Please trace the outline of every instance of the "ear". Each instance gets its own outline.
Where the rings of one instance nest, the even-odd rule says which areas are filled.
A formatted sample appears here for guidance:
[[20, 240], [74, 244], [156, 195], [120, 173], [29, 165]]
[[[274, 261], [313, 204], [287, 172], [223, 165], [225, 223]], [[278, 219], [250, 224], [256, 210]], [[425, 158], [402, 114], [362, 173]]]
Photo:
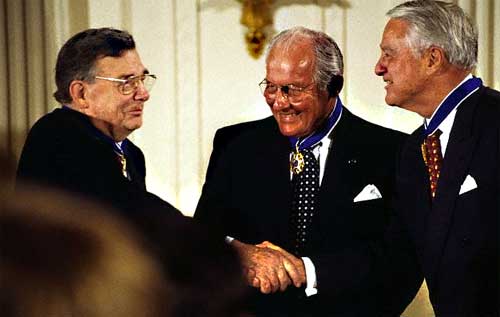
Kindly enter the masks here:
[[335, 105], [335, 103], [337, 99], [338, 93], [333, 94], [335, 95], [330, 95], [329, 93], [328, 98], [328, 103], [327, 105], [328, 109], [333, 110], [333, 109]]
[[439, 70], [446, 62], [446, 57], [444, 52], [442, 48], [432, 46], [427, 50], [426, 55], [426, 61], [427, 65], [426, 66], [429, 72], [433, 73]]
[[69, 88], [69, 92], [72, 99], [72, 104], [79, 108], [79, 109], [83, 109], [88, 108], [88, 104], [86, 98], [86, 90], [87, 88], [84, 82], [80, 80], [73, 80], [70, 84]]
[[344, 80], [343, 76], [337, 76], [339, 75], [335, 76], [332, 76], [332, 77], [327, 87], [328, 93], [329, 93], [329, 97], [335, 97], [339, 94], [342, 89]]

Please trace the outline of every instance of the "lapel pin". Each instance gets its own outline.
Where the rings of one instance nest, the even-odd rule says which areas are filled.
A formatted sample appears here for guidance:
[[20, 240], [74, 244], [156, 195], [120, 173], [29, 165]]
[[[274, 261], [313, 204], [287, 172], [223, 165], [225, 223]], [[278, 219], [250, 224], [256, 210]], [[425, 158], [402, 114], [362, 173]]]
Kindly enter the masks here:
[[347, 164], [352, 165], [357, 164], [357, 159], [349, 159], [347, 162]]

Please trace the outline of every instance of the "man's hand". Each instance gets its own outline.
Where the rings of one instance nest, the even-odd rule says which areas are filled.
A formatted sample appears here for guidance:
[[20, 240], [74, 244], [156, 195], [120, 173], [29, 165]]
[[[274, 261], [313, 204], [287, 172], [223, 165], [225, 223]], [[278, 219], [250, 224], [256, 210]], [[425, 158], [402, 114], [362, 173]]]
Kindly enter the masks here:
[[261, 292], [266, 294], [273, 293], [279, 290], [284, 291], [292, 282], [287, 273], [289, 269], [293, 270], [292, 266], [295, 265], [279, 252], [271, 248], [261, 247], [257, 247], [253, 245], [243, 243], [237, 240], [233, 240], [231, 243], [239, 253], [248, 283], [252, 286], [260, 289]]
[[279, 252], [285, 259], [283, 262], [285, 268], [290, 278], [292, 279], [293, 283], [296, 287], [300, 287], [301, 285], [306, 283], [306, 276], [304, 264], [302, 259], [296, 257], [292, 254], [288, 252], [280, 247], [275, 245], [268, 241], [265, 241], [257, 245], [257, 247], [262, 248], [266, 248], [274, 250]]

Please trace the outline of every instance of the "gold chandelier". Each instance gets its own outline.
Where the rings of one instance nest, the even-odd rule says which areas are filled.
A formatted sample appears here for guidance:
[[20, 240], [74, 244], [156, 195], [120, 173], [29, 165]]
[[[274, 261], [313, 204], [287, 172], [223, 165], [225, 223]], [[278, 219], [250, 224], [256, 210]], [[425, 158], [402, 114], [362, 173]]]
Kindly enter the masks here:
[[240, 0], [243, 6], [241, 18], [240, 22], [248, 28], [248, 29], [245, 35], [245, 39], [248, 51], [251, 56], [256, 59], [260, 57], [264, 49], [266, 40], [267, 39], [266, 28], [267, 27], [273, 24], [272, 9], [273, 0]]

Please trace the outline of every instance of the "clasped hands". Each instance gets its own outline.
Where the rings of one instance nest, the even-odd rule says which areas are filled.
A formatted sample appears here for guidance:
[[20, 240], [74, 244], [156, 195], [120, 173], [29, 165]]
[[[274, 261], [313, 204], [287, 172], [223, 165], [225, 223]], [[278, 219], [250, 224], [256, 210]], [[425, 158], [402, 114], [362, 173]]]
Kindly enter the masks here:
[[260, 289], [261, 292], [265, 294], [273, 293], [277, 291], [285, 291], [292, 282], [295, 287], [299, 287], [306, 282], [306, 277], [304, 265], [302, 259], [296, 257], [285, 250], [267, 241], [265, 241], [257, 245], [246, 244], [234, 239], [232, 243], [240, 255], [245, 277], [249, 285]]

